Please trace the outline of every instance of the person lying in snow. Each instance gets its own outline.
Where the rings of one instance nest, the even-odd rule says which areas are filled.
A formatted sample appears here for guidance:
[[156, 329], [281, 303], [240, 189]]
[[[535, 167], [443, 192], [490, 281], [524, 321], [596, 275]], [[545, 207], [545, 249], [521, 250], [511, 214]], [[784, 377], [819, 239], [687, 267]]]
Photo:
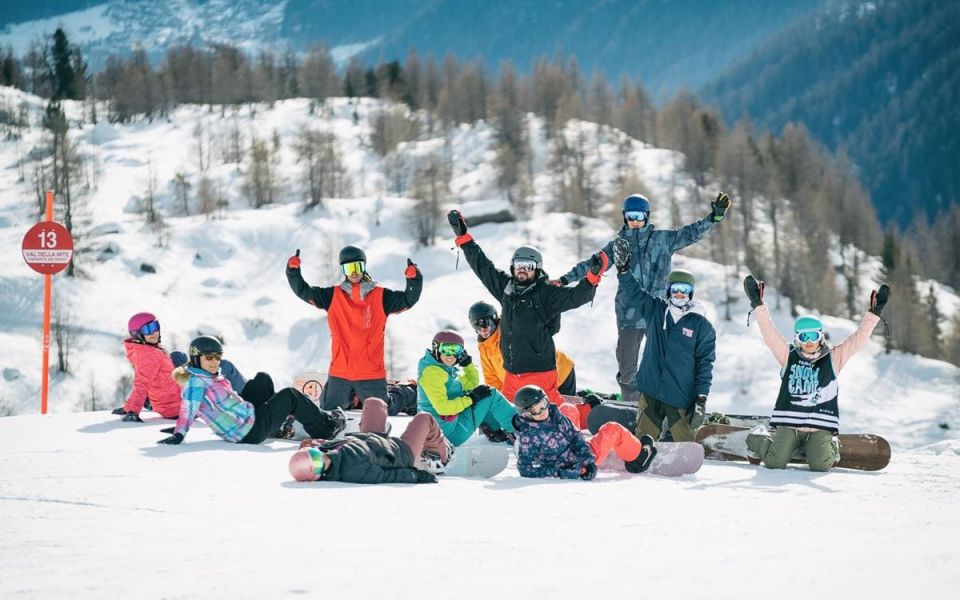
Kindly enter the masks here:
[[302, 393], [292, 388], [286, 388], [268, 398], [260, 398], [250, 401], [245, 400], [234, 391], [229, 381], [218, 372], [224, 349], [219, 340], [211, 336], [199, 336], [192, 341], [189, 349], [190, 359], [189, 366], [178, 367], [171, 375], [182, 386], [180, 410], [176, 426], [162, 431], [172, 435], [159, 441], [160, 444], [180, 444], [197, 416], [209, 425], [213, 432], [226, 441], [236, 443], [259, 444], [280, 428], [287, 416], [292, 415], [302, 424], [309, 435], [319, 437], [333, 437], [345, 428], [346, 420], [342, 410], [326, 411], [320, 409]]
[[367, 484], [386, 483], [437, 483], [436, 473], [442, 473], [453, 456], [454, 448], [444, 437], [437, 423], [430, 415], [422, 413], [414, 416], [400, 437], [392, 437], [385, 434], [388, 408], [385, 402], [378, 398], [367, 398], [364, 403], [359, 433], [351, 433], [338, 440], [316, 439], [303, 440], [300, 449], [290, 458], [289, 472], [296, 481], [336, 481]]
[[885, 283], [871, 293], [868, 310], [863, 316], [856, 331], [832, 349], [825, 343], [823, 325], [815, 316], [800, 316], [795, 322], [793, 343], [789, 345], [775, 328], [767, 306], [763, 303], [764, 283], [749, 275], [744, 279], [744, 289], [757, 318], [763, 340], [781, 367], [782, 382], [770, 422], [774, 429], [772, 435], [751, 433], [747, 438], [748, 449], [770, 469], [784, 469], [797, 448], [804, 450], [810, 471], [829, 471], [839, 462], [842, 449], [836, 436], [839, 432], [838, 374], [851, 358], [864, 347], [877, 324], [890, 295], [890, 289]]
[[516, 435], [517, 466], [521, 476], [533, 478], [551, 477], [591, 480], [597, 475], [597, 464], [601, 464], [612, 450], [624, 461], [628, 473], [639, 473], [648, 469], [656, 453], [653, 438], [647, 435], [637, 438], [619, 423], [605, 423], [588, 443], [572, 423], [570, 416], [577, 416], [576, 409], [568, 402], [559, 407], [549, 401], [544, 391], [535, 385], [527, 385], [518, 390], [513, 400], [517, 413], [513, 418], [513, 425]]
[[139, 415], [149, 400], [151, 410], [168, 419], [173, 419], [178, 416], [180, 409], [180, 389], [170, 377], [174, 366], [166, 350], [160, 345], [161, 339], [160, 325], [155, 315], [148, 312], [134, 314], [128, 321], [128, 330], [129, 336], [123, 343], [127, 357], [134, 369], [133, 388], [124, 405], [113, 410], [113, 415], [123, 415], [122, 421], [133, 422], [143, 422]]

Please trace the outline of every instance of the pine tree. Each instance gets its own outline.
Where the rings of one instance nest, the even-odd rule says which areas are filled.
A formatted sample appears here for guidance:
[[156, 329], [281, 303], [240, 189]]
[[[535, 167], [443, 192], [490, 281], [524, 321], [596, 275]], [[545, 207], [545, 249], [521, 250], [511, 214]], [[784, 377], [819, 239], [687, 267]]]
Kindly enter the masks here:
[[66, 34], [62, 29], [58, 27], [53, 36], [53, 42], [51, 50], [51, 56], [52, 60], [50, 76], [53, 86], [51, 100], [69, 99], [73, 100], [80, 99], [77, 88], [77, 82], [72, 53]]

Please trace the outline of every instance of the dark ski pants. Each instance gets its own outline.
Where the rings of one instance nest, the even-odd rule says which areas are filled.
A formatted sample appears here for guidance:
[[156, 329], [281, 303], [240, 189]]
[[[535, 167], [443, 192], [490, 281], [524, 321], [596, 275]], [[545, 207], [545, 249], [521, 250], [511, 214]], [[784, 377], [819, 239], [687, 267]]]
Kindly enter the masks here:
[[319, 409], [305, 394], [289, 386], [265, 400], [258, 403], [248, 400], [255, 408], [253, 427], [240, 442], [248, 444], [259, 444], [280, 428], [288, 416], [293, 415], [311, 437], [324, 439], [333, 437], [337, 426], [336, 420], [326, 411]]
[[[440, 457], [442, 462], [446, 463], [448, 459], [447, 455], [446, 440], [439, 426], [434, 418], [425, 412], [415, 415], [399, 438], [407, 444], [410, 448], [415, 460], [425, 451], [433, 452]], [[362, 412], [360, 427], [360, 432], [383, 433], [386, 428], [388, 409], [387, 404], [378, 398], [370, 398], [365, 401]]]
[[371, 397], [382, 399], [388, 398], [387, 385], [386, 379], [360, 380], [349, 380], [333, 376], [329, 376], [320, 398], [320, 404], [324, 409], [329, 410], [339, 407], [345, 410], [352, 407], [352, 398], [355, 392], [362, 401]]
[[652, 436], [656, 441], [660, 439], [663, 420], [667, 419], [667, 426], [672, 436], [673, 441], [678, 442], [694, 441], [695, 433], [689, 423], [689, 416], [686, 410], [677, 408], [663, 402], [653, 399], [641, 393], [638, 405], [640, 417], [636, 427], [636, 433], [638, 437], [645, 434]]
[[639, 362], [639, 353], [641, 345], [646, 333], [646, 329], [619, 329], [616, 350], [616, 356], [618, 368], [617, 378], [621, 391], [621, 400], [628, 402], [638, 402], [638, 392], [635, 386]]
[[248, 380], [243, 390], [239, 395], [245, 400], [256, 406], [264, 403], [275, 394], [274, 384], [271, 377], [266, 373], [262, 372], [258, 372], [252, 379]]
[[486, 420], [488, 424], [494, 423], [501, 429], [509, 433], [513, 433], [512, 418], [516, 413], [515, 409], [502, 394], [495, 390], [491, 390], [491, 394], [475, 403], [461, 412], [452, 421], [438, 421], [440, 429], [449, 441], [455, 446], [460, 446], [470, 438], [477, 430], [480, 424]]
[[754, 434], [747, 435], [747, 447], [756, 454], [767, 468], [776, 469], [784, 469], [798, 449], [804, 452], [810, 470], [819, 472], [830, 471], [839, 459], [839, 446], [830, 432], [822, 430], [799, 429], [787, 426], [777, 426], [771, 436]]

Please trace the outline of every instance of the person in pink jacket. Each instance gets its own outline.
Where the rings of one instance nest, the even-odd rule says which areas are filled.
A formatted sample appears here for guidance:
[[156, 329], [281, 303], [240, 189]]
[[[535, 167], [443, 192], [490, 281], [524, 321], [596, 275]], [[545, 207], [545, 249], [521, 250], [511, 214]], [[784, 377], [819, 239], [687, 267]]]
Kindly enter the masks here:
[[128, 321], [129, 337], [123, 342], [127, 357], [134, 369], [133, 389], [124, 405], [111, 412], [117, 415], [123, 415], [123, 421], [134, 422], [143, 422], [139, 415], [148, 399], [153, 411], [168, 419], [176, 419], [180, 412], [180, 388], [171, 377], [173, 365], [168, 353], [160, 344], [161, 336], [159, 323], [154, 314], [147, 312], [134, 314]]
[[763, 301], [764, 284], [749, 274], [744, 281], [744, 288], [757, 319], [763, 340], [781, 367], [781, 385], [770, 421], [773, 433], [754, 432], [747, 436], [747, 448], [769, 468], [783, 469], [797, 450], [804, 450], [810, 471], [828, 471], [839, 461], [842, 449], [836, 436], [840, 428], [838, 397], [838, 375], [851, 358], [864, 347], [881, 317], [882, 311], [889, 298], [890, 289], [885, 283], [871, 293], [868, 311], [864, 314], [856, 331], [833, 349], [826, 344], [822, 323], [814, 316], [801, 316], [795, 322], [793, 344], [788, 344], [777, 330]]

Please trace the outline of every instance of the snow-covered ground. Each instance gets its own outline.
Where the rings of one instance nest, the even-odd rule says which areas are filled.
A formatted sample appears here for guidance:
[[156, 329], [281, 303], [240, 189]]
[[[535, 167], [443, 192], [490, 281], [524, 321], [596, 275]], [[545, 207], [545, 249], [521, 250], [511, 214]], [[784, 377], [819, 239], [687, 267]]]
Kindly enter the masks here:
[[[893, 463], [881, 473], [836, 472], [818, 476], [799, 468], [777, 473], [742, 465], [709, 463], [695, 476], [674, 480], [603, 473], [597, 482], [521, 481], [513, 467], [491, 481], [453, 480], [415, 488], [293, 484], [285, 468], [293, 446], [280, 440], [255, 448], [224, 444], [197, 426], [180, 448], [158, 448], [160, 423], [124, 424], [106, 412], [76, 413], [96, 395], [101, 408], [116, 406], [115, 390], [131, 371], [120, 346], [129, 315], [146, 309], [159, 315], [166, 347], [182, 349], [198, 331], [224, 334], [227, 354], [248, 376], [262, 369], [284, 386], [303, 370], [325, 370], [330, 354], [325, 315], [294, 297], [283, 275], [287, 257], [300, 248], [306, 281], [319, 286], [333, 282], [338, 248], [351, 242], [367, 249], [369, 272], [388, 288], [401, 289], [406, 256], [415, 259], [426, 277], [419, 305], [388, 320], [387, 359], [390, 377], [414, 377], [416, 363], [437, 329], [452, 327], [469, 337], [466, 309], [477, 300], [492, 300], [452, 247], [452, 236], [442, 220], [437, 245], [417, 249], [405, 227], [413, 201], [386, 194], [381, 161], [369, 150], [367, 118], [379, 105], [367, 100], [355, 107], [333, 99], [321, 119], [302, 99], [259, 108], [255, 122], [242, 121], [243, 131], [267, 140], [277, 131], [283, 203], [256, 210], [247, 208], [241, 189], [243, 166], [214, 164], [208, 172], [230, 205], [218, 219], [175, 215], [170, 182], [178, 171], [196, 183], [196, 126], [206, 131], [204, 144], [220, 145], [234, 118], [198, 107], [181, 107], [166, 122], [89, 126], [75, 133], [77, 145], [100, 169], [83, 215], [88, 233], [80, 278], [55, 277], [54, 296], [66, 305], [79, 334], [69, 375], [53, 373], [50, 416], [29, 415], [38, 411], [42, 279], [27, 268], [19, 252], [20, 240], [34, 219], [30, 181], [18, 181], [17, 162], [43, 135], [35, 126], [21, 142], [0, 140], [0, 370], [0, 409], [23, 415], [0, 419], [0, 596], [252, 597], [350, 592], [361, 597], [583, 596], [587, 593], [735, 597], [746, 594], [953, 597], [960, 587], [957, 549], [960, 430], [958, 368], [897, 352], [884, 355], [879, 335], [841, 373], [842, 429], [882, 434], [894, 447]], [[706, 260], [696, 247], [674, 261], [698, 276], [697, 295], [718, 329], [718, 356], [708, 408], [737, 413], [767, 413], [779, 383], [776, 363], [762, 344], [756, 325], [746, 327], [746, 301], [734, 301], [731, 321], [723, 321], [724, 278], [738, 298], [741, 274]], [[543, 250], [546, 270], [556, 276], [608, 239], [613, 230], [601, 220], [586, 220], [581, 252], [571, 234], [572, 216], [551, 212], [546, 150], [533, 120], [536, 195], [529, 213], [517, 223], [481, 225], [470, 230], [495, 263], [505, 267], [515, 246], [532, 242]], [[566, 314], [556, 344], [575, 359], [579, 386], [614, 392], [614, 280], [605, 279], [593, 303]], [[294, 135], [307, 126], [336, 132], [358, 197], [325, 201], [324, 208], [304, 213], [294, 183], [298, 169], [291, 148]], [[482, 123], [454, 130], [449, 145], [454, 161], [451, 204], [470, 216], [507, 207], [495, 189], [490, 129]], [[651, 192], [657, 223], [670, 226], [666, 197], [674, 194], [685, 223], [704, 212], [687, 202], [676, 153], [634, 144], [633, 166]], [[135, 207], [152, 169], [158, 181], [158, 205], [170, 225], [166, 246], [159, 248]], [[597, 186], [613, 193], [612, 141], [606, 141], [592, 161]], [[400, 149], [411, 158], [444, 149], [442, 139], [406, 144]], [[856, 328], [850, 319], [823, 317], [834, 343]], [[0, 88], [0, 102], [31, 105], [36, 126], [40, 100]], [[773, 316], [785, 333], [793, 321], [784, 309]], [[956, 308], [957, 298], [941, 287], [947, 306]]]

